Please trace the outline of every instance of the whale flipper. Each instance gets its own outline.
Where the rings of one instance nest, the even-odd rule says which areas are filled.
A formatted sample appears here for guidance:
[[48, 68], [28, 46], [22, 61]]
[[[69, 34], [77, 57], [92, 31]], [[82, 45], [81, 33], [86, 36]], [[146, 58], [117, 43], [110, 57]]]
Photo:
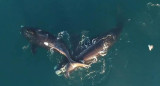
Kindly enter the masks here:
[[31, 44], [31, 51], [34, 55], [36, 53], [37, 49], [37, 45], [33, 44]]

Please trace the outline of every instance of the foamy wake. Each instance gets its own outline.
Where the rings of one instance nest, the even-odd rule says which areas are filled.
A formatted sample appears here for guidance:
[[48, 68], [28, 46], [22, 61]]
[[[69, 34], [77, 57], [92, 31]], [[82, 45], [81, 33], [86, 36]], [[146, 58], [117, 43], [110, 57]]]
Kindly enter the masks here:
[[69, 40], [70, 40], [70, 36], [68, 32], [66, 31], [62, 31], [58, 33], [57, 39], [61, 39], [65, 37]]
[[30, 45], [29, 44], [24, 46], [21, 48], [24, 50], [28, 49]]
[[155, 3], [155, 4], [151, 2], [148, 2], [147, 5], [149, 7], [160, 7], [160, 4], [159, 3]]
[[83, 31], [82, 34], [81, 39], [79, 43], [78, 48], [82, 49], [86, 49], [87, 47], [91, 45], [90, 39], [87, 35], [88, 32], [87, 31]]

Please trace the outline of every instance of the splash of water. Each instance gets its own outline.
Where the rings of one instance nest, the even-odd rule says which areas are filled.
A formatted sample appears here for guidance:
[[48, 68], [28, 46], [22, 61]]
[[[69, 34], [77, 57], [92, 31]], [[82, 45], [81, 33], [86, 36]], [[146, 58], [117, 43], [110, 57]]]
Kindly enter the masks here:
[[24, 50], [28, 49], [30, 45], [28, 44], [29, 45], [25, 45], [21, 48]]
[[81, 40], [80, 40], [78, 45], [77, 48], [83, 50], [87, 48], [87, 47], [91, 45], [90, 39], [88, 35], [87, 36], [88, 31], [82, 31], [81, 35], [82, 33]]
[[70, 36], [68, 32], [66, 31], [62, 31], [58, 33], [57, 40], [65, 38], [65, 37], [69, 40], [70, 40]]
[[[91, 84], [94, 85], [95, 85], [105, 80], [108, 76], [109, 72], [110, 72], [112, 67], [110, 62], [111, 60], [112, 59], [108, 59], [107, 61], [104, 58], [100, 60], [96, 60], [95, 63], [97, 63], [90, 68], [86, 69], [81, 69], [81, 70], [76, 72], [76, 73], [74, 76], [75, 77], [71, 77], [72, 83], [75, 79], [76, 80], [80, 79], [80, 83], [81, 81], [83, 85], [85, 85], [85, 81], [89, 81], [87, 80], [91, 81]], [[97, 41], [97, 39], [90, 40], [90, 37], [85, 33], [87, 32], [83, 33], [82, 31], [81, 40], [80, 39], [79, 43], [77, 47], [77, 49], [81, 49], [82, 50], [88, 48], [91, 44], [95, 44]], [[104, 44], [103, 50], [98, 53], [102, 56], [104, 56], [108, 53], [106, 53], [108, 48], [107, 44]], [[59, 70], [55, 70], [57, 71], [55, 73], [59, 76], [61, 76], [65, 71], [65, 66], [63, 67]], [[60, 40], [60, 37], [63, 37], [62, 34], [64, 35], [64, 33], [62, 32], [60, 32], [59, 38]], [[98, 68], [98, 70], [96, 69], [94, 68]], [[77, 72], [81, 72], [79, 73], [78, 74]], [[107, 65], [106, 63], [108, 61]], [[96, 67], [93, 66], [97, 65], [96, 66]], [[72, 84], [73, 86], [73, 83]]]

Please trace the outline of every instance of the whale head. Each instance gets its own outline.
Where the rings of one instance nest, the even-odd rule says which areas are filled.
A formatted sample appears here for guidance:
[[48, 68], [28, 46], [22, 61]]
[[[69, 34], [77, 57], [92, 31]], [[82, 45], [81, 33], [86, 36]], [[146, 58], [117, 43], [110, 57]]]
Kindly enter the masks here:
[[32, 28], [26, 27], [22, 27], [21, 32], [22, 36], [23, 34], [25, 38], [29, 40], [37, 39], [36, 38], [36, 30]]
[[[48, 38], [50, 33], [49, 33], [38, 28], [26, 27], [22, 27], [21, 32], [22, 35], [28, 40], [33, 43], [34, 42], [38, 41], [36, 40], [43, 41], [45, 40], [42, 40]], [[53, 39], [51, 40], [55, 39], [55, 37], [51, 35], [49, 36]], [[45, 42], [45, 44], [46, 44], [46, 43]]]

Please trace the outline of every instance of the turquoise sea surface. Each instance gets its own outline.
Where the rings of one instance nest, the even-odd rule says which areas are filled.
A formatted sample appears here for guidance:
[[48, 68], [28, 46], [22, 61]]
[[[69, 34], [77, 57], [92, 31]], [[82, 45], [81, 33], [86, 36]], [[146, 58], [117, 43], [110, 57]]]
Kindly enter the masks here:
[[[0, 66], [0, 86], [160, 86], [160, 0], [0, 0]], [[118, 20], [117, 20], [120, 16], [126, 19], [123, 30], [119, 39], [108, 52], [107, 55], [100, 58], [97, 63], [93, 64], [91, 68], [87, 69], [80, 69], [74, 72], [69, 79], [68, 79], [63, 76], [59, 76], [55, 74], [54, 67], [58, 64], [63, 60], [64, 56], [56, 52], [51, 53], [45, 49], [39, 48], [36, 54], [34, 56], [31, 52], [30, 46], [28, 41], [20, 34], [21, 26], [25, 26], [38, 27], [51, 33], [57, 36], [61, 34], [66, 41], [66, 46], [68, 46], [71, 53], [73, 52], [79, 42], [85, 41], [86, 43], [91, 41], [93, 38], [105, 33], [115, 27]], [[154, 46], [150, 51], [149, 46]]]

